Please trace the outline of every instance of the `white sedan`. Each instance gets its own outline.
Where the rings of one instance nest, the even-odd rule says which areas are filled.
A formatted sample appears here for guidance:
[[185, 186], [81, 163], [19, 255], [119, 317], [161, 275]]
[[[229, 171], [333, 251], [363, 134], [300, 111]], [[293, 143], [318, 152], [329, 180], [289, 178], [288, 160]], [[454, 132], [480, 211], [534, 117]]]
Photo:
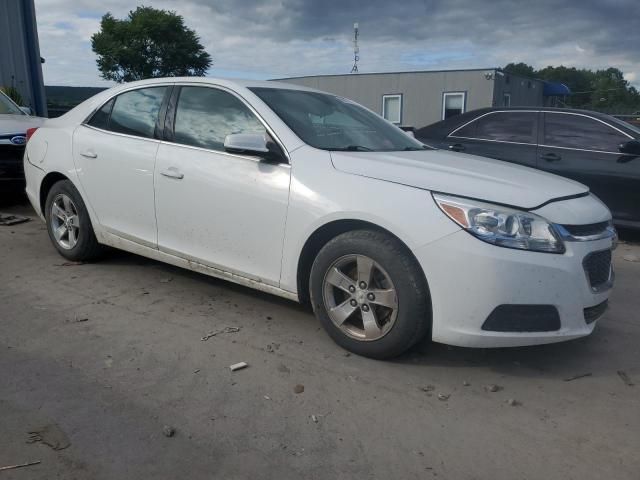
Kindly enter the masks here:
[[517, 165], [428, 148], [367, 109], [347, 99], [289, 84], [190, 78], [166, 78], [123, 84], [97, 95], [35, 131], [31, 129], [24, 161], [29, 199], [46, 223], [53, 245], [66, 259], [86, 261], [97, 258], [107, 245], [299, 301], [308, 302], [331, 337], [344, 348], [368, 357], [385, 358], [400, 354], [428, 335], [435, 342], [474, 347], [518, 346], [562, 341], [590, 334], [605, 309], [613, 281], [611, 255], [616, 239], [609, 210], [580, 183]]

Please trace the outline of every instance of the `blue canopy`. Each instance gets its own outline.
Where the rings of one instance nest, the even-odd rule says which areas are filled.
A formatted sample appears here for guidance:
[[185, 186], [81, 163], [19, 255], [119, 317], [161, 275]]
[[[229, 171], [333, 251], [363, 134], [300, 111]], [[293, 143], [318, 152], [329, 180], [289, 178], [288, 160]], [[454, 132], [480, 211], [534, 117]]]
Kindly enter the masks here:
[[543, 94], [545, 96], [564, 96], [572, 94], [570, 90], [564, 83], [555, 82], [544, 81]]

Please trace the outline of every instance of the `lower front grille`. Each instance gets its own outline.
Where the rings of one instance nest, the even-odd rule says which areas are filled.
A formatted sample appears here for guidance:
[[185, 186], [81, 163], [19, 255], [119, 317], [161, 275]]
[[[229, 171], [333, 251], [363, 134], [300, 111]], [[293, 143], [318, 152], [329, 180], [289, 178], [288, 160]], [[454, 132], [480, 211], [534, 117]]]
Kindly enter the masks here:
[[584, 309], [584, 317], [587, 324], [590, 324], [597, 320], [604, 313], [608, 307], [608, 300], [605, 301], [597, 305], [590, 307]]
[[561, 328], [561, 323], [558, 311], [556, 307], [552, 305], [534, 305], [504, 304], [496, 307], [485, 321], [481, 328], [486, 331], [509, 332], [543, 332], [556, 331]]
[[0, 178], [11, 178], [22, 177], [24, 176], [23, 163], [24, 147], [1, 145], [0, 148]]
[[611, 259], [612, 257], [611, 250], [604, 250], [602, 251], [594, 252], [586, 256], [583, 262], [583, 266], [589, 280], [591, 288], [596, 291], [602, 290], [609, 287], [612, 279]]

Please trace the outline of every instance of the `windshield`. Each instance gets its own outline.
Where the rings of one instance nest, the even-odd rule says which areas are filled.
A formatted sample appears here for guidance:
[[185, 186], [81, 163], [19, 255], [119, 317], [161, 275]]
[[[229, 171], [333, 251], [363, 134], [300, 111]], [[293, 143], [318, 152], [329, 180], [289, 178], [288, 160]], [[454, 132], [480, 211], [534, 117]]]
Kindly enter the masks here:
[[262, 100], [306, 143], [316, 148], [327, 150], [360, 151], [395, 151], [422, 150], [427, 148], [398, 128], [391, 125], [380, 117], [352, 101], [328, 94], [298, 90], [259, 87], [249, 89]]
[[10, 114], [25, 115], [25, 113], [20, 110], [21, 109], [0, 90], [0, 114]]

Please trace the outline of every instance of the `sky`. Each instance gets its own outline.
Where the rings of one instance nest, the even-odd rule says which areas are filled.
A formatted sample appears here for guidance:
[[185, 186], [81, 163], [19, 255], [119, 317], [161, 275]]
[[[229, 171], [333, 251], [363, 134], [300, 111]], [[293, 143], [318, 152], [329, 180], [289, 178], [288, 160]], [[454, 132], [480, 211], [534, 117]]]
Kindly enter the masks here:
[[43, 69], [45, 85], [106, 86], [112, 84], [100, 78], [90, 44], [91, 35], [98, 31], [101, 16], [108, 12], [121, 19], [139, 4], [172, 10], [184, 17], [187, 26], [196, 30], [213, 61], [209, 76], [261, 79], [306, 75], [349, 73], [353, 64], [353, 22], [359, 22], [360, 73], [375, 72], [499, 67], [511, 62], [526, 62], [537, 68], [561, 65], [597, 69], [611, 66], [620, 68], [631, 83], [640, 88], [640, 4], [635, 0], [566, 0], [562, 1], [530, 0], [523, 1], [419, 0], [185, 0], [178, 1], [150, 0], [140, 3], [124, 0], [35, 0], [41, 54], [46, 60]]

